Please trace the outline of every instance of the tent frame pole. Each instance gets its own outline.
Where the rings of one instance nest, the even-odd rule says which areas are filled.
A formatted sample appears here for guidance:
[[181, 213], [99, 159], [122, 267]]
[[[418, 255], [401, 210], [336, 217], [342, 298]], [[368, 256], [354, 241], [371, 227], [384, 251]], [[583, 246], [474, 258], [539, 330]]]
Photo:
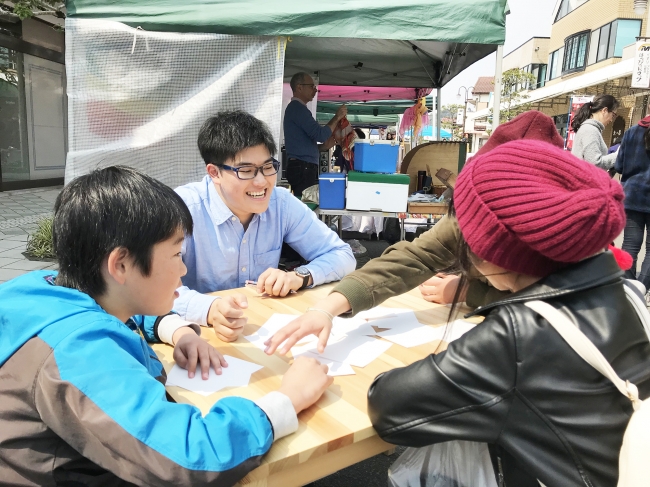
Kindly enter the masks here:
[[441, 88], [438, 87], [436, 91], [436, 140], [439, 141], [441, 140], [441, 110], [442, 112], [441, 103]]
[[503, 58], [503, 45], [497, 45], [494, 85], [493, 117], [492, 130], [492, 134], [500, 124], [501, 99], [503, 68], [502, 70]]

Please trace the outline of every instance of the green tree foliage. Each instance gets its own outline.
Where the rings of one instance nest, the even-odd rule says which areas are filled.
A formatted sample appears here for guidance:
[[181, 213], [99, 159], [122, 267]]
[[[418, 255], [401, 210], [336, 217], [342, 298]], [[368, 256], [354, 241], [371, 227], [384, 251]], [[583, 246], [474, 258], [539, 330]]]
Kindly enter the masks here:
[[[501, 103], [500, 122], [507, 122], [514, 118], [518, 115], [531, 109], [531, 105], [524, 101], [531, 97], [527, 93], [536, 84], [536, 79], [534, 75], [518, 68], [509, 70], [504, 72], [502, 78]], [[491, 108], [489, 118], [490, 123], [492, 122], [493, 110]]]
[[464, 109], [464, 104], [450, 104], [442, 107], [441, 116], [441, 127], [451, 132], [452, 136], [452, 140], [461, 140], [463, 135], [463, 127], [456, 124], [457, 113], [459, 109]]
[[0, 12], [6, 15], [15, 16], [21, 20], [34, 16], [51, 15], [61, 18], [66, 18], [63, 10], [65, 3], [52, 3], [44, 1], [34, 0], [18, 0], [13, 3], [13, 7], [10, 9], [5, 5], [0, 5]]

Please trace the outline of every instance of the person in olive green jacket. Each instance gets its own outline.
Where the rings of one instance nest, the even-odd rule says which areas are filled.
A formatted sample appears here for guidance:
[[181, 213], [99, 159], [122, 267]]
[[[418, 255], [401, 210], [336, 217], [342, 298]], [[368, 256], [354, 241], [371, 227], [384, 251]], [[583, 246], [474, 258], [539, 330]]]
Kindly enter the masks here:
[[[318, 349], [322, 354], [327, 343], [334, 316], [347, 313], [351, 316], [380, 304], [388, 298], [404, 293], [423, 283], [441, 271], [451, 268], [455, 263], [459, 232], [458, 225], [453, 217], [445, 216], [429, 230], [412, 242], [401, 241], [390, 247], [378, 258], [371, 260], [362, 268], [346, 276], [332, 291], [328, 297], [318, 303], [304, 314], [284, 327], [266, 342], [266, 353], [270, 355], [278, 349], [279, 353], [286, 354], [294, 344], [311, 333], [319, 337]], [[551, 118], [537, 111], [529, 111], [498, 127], [487, 142], [475, 155], [487, 152], [502, 144], [513, 140], [526, 139], [543, 140], [563, 149], [564, 143]], [[465, 299], [469, 306], [476, 307], [499, 299], [505, 294], [477, 278], [469, 281]]]

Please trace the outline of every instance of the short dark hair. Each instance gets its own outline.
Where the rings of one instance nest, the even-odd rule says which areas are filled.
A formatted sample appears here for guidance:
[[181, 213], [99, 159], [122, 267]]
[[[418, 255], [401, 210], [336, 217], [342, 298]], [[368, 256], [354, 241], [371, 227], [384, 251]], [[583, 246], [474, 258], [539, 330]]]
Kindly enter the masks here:
[[295, 92], [299, 84], [302, 83], [309, 74], [305, 72], [299, 72], [295, 74], [291, 78], [290, 82], [290, 86], [293, 92]]
[[222, 111], [205, 121], [199, 132], [198, 139], [198, 147], [205, 164], [213, 164], [220, 167], [229, 160], [234, 158], [236, 154], [248, 148], [263, 145], [267, 148], [270, 154], [274, 155], [277, 151], [275, 142], [271, 133], [266, 124], [249, 113], [242, 111]]
[[121, 247], [126, 249], [144, 276], [148, 276], [151, 271], [152, 250], [154, 245], [172, 237], [177, 230], [181, 229], [189, 236], [193, 230], [192, 217], [185, 203], [170, 187], [132, 168], [121, 166], [114, 166], [96, 170], [69, 183], [57, 197], [54, 209], [53, 236], [54, 249], [59, 265], [59, 273], [56, 280], [57, 285], [73, 288], [94, 297], [100, 296], [106, 291], [106, 284], [101, 273], [101, 267], [106, 257], [115, 249]]

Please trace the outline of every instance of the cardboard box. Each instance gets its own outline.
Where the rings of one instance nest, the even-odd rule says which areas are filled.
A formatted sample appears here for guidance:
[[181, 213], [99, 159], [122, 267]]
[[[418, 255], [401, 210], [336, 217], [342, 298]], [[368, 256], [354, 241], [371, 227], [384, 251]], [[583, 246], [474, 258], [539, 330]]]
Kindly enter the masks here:
[[432, 214], [443, 215], [447, 213], [448, 207], [447, 203], [435, 203], [413, 202], [408, 202], [408, 213], [419, 214]]
[[377, 174], [352, 171], [348, 173], [348, 179], [346, 195], [346, 209], [355, 210], [393, 212], [406, 212], [407, 208], [409, 180], [408, 175], [398, 174]]

